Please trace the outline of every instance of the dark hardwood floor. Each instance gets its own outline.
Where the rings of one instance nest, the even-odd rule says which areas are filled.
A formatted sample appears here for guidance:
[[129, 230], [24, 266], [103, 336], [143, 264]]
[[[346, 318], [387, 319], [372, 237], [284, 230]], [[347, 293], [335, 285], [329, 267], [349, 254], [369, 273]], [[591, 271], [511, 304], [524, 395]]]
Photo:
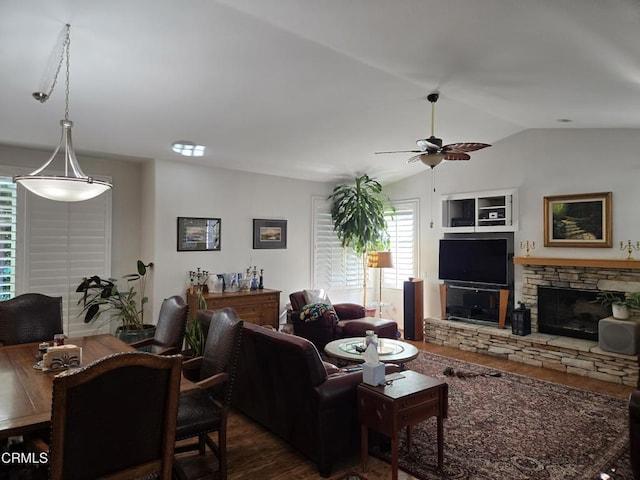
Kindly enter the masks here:
[[[229, 480], [272, 479], [321, 479], [315, 465], [291, 449], [288, 445], [238, 413], [233, 412], [231, 416], [228, 431]], [[578, 376], [539, 367], [531, 366], [493, 357], [422, 342], [411, 342], [421, 350], [455, 358], [562, 384], [623, 398], [627, 398], [633, 388]], [[369, 480], [386, 480], [391, 477], [389, 465], [375, 458], [370, 458], [368, 471], [362, 474]], [[361, 473], [360, 460], [358, 456], [336, 467], [331, 477], [335, 479], [353, 471]], [[205, 462], [191, 460], [187, 463], [193, 463], [189, 473], [196, 478], [212, 478], [208, 472], [212, 467]], [[398, 480], [411, 480], [413, 476], [400, 471]], [[183, 458], [182, 462], [188, 461]]]

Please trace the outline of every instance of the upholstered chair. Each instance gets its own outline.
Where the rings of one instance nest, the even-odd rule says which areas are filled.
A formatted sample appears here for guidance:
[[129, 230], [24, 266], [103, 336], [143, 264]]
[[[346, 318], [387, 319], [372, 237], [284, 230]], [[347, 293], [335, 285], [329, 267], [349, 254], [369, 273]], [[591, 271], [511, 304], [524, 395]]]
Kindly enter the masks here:
[[152, 353], [160, 355], [167, 355], [180, 353], [182, 349], [188, 315], [188, 306], [181, 296], [173, 296], [163, 300], [158, 318], [155, 334], [153, 338], [144, 339], [131, 344], [134, 348], [143, 349]]
[[7, 300], [0, 302], [0, 345], [6, 345], [48, 341], [53, 340], [55, 334], [63, 333], [62, 320], [62, 297], [52, 297], [37, 293], [26, 293]]
[[[207, 335], [203, 356], [186, 361], [184, 365], [185, 369], [199, 368], [199, 380], [196, 384], [199, 388], [186, 391], [180, 397], [176, 435], [176, 441], [197, 437], [199, 442], [176, 446], [176, 452], [198, 449], [201, 456], [205, 454], [205, 445], [209, 447], [218, 458], [219, 470], [219, 477], [223, 480], [227, 477], [226, 435], [228, 414], [240, 346], [243, 323], [234, 309], [228, 307], [213, 312]], [[218, 443], [215, 443], [209, 434], [217, 431]], [[184, 475], [178, 466], [177, 473], [184, 479]]]
[[160, 479], [169, 480], [173, 476], [175, 432], [181, 376], [182, 356], [159, 356], [143, 352], [126, 352], [111, 355], [77, 370], [70, 370], [53, 378], [52, 422], [49, 455], [50, 479], [137, 478], [158, 473]]

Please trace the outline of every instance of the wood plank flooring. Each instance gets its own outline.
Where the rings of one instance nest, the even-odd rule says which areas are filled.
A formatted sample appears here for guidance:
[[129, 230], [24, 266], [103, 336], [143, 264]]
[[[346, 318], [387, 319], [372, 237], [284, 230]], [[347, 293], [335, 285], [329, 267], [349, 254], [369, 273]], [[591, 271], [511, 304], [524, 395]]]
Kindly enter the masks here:
[[[228, 439], [228, 480], [276, 479], [280, 480], [291, 479], [316, 480], [323, 479], [318, 473], [315, 465], [297, 453], [287, 444], [243, 416], [234, 412], [229, 418]], [[490, 356], [472, 353], [424, 342], [409, 342], [422, 350], [466, 361], [588, 390], [626, 399], [634, 388], [591, 379], [539, 367], [531, 366]], [[369, 458], [369, 467], [367, 473], [362, 473], [359, 455], [348, 461], [336, 466], [330, 478], [336, 479], [352, 471], [361, 473], [369, 480], [386, 480], [391, 477], [389, 464], [375, 458]], [[210, 470], [211, 466], [204, 462], [197, 462], [189, 473], [195, 478], [211, 478]], [[411, 480], [415, 477], [400, 471], [398, 480]], [[182, 462], [192, 463], [194, 459], [183, 459]]]

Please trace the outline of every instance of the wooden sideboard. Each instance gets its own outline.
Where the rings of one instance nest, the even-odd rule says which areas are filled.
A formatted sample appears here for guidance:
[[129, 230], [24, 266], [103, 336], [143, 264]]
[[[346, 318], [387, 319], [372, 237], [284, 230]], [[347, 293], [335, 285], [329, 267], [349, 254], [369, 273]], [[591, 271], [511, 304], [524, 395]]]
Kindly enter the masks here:
[[[226, 307], [233, 307], [237, 312], [239, 317], [244, 321], [260, 325], [269, 325], [278, 330], [279, 323], [280, 303], [280, 290], [262, 289], [261, 290], [218, 293], [204, 293], [202, 294], [206, 302], [207, 309], [214, 310]], [[190, 314], [191, 316], [199, 309], [198, 302], [198, 294], [187, 293], [187, 298]]]

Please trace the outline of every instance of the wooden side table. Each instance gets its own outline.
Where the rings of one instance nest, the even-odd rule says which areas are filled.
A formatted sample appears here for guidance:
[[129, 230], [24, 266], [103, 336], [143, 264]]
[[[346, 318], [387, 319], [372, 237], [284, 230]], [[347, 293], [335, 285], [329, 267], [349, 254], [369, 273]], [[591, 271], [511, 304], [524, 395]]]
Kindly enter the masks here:
[[387, 436], [391, 439], [391, 458], [392, 480], [398, 480], [398, 436], [401, 429], [406, 427], [408, 449], [412, 448], [411, 427], [433, 416], [437, 417], [438, 470], [442, 469], [444, 461], [443, 419], [447, 418], [448, 410], [448, 385], [444, 381], [409, 370], [398, 373], [403, 377], [395, 380], [388, 385], [372, 386], [363, 383], [358, 386], [358, 409], [361, 426], [361, 445], [362, 469], [366, 472], [368, 456], [368, 432], [372, 429]]

